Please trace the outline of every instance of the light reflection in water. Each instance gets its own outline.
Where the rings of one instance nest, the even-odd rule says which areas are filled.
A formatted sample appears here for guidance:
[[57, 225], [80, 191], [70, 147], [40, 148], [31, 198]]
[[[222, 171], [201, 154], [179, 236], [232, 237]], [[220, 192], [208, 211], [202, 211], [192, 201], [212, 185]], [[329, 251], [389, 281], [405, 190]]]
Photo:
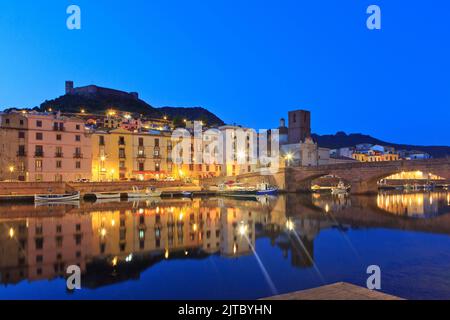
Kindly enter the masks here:
[[[71, 264], [79, 264], [83, 273], [83, 287], [94, 288], [138, 278], [140, 273], [163, 261], [197, 260], [212, 256], [218, 256], [239, 266], [242, 261], [254, 256], [258, 270], [254, 274], [263, 274], [269, 288], [283, 290], [278, 273], [274, 273], [274, 264], [282, 265], [288, 259], [293, 269], [311, 269], [311, 274], [321, 285], [323, 277], [328, 281], [327, 268], [316, 263], [315, 258], [318, 253], [314, 242], [322, 231], [337, 229], [344, 240], [346, 251], [352, 250], [352, 263], [362, 270], [363, 264], [347, 231], [352, 228], [384, 227], [393, 229], [431, 232], [450, 235], [450, 219], [436, 220], [436, 213], [440, 217], [450, 212], [449, 192], [434, 192], [421, 194], [383, 194], [373, 197], [334, 196], [324, 194], [279, 196], [264, 202], [235, 200], [223, 198], [184, 200], [175, 199], [152, 202], [82, 203], [76, 206], [65, 205], [52, 207], [23, 205], [0, 205], [0, 283], [8, 285], [28, 280], [31, 285], [39, 280], [61, 278], [65, 276], [65, 268]], [[261, 253], [259, 239], [268, 239], [271, 247], [283, 253], [270, 256]], [[412, 219], [419, 214], [428, 219]], [[399, 219], [398, 215], [403, 215], [408, 219]], [[8, 288], [0, 286], [0, 293]]]
[[385, 193], [380, 193], [377, 197], [377, 206], [386, 211], [397, 215], [413, 217], [420, 217], [436, 215], [447, 212], [450, 206], [449, 199], [449, 192], [429, 192], [427, 193], [399, 193], [395, 194]]

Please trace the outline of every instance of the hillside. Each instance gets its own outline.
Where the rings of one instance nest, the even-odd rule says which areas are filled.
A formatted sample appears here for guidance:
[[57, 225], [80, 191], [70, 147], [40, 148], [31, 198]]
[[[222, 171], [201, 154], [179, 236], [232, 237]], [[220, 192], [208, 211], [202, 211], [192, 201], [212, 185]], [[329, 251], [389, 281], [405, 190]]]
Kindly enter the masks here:
[[87, 95], [73, 94], [67, 94], [51, 100], [45, 100], [38, 108], [41, 112], [50, 108], [64, 112], [69, 112], [78, 113], [82, 107], [90, 113], [99, 114], [103, 114], [109, 109], [113, 108], [117, 110], [131, 112], [129, 113], [141, 114], [148, 117], [161, 118], [165, 115], [172, 119], [176, 117], [191, 120], [201, 120], [205, 121], [209, 124], [223, 125], [224, 123], [220, 118], [206, 109], [199, 107], [184, 108], [178, 107], [170, 107], [156, 108], [140, 99], [134, 99], [130, 97], [124, 97], [106, 94], [99, 92]]
[[375, 138], [371, 136], [358, 133], [354, 134], [348, 134], [348, 135], [344, 132], [339, 132], [334, 135], [321, 135], [313, 134], [312, 136], [314, 140], [318, 142], [319, 146], [332, 149], [344, 147], [354, 146], [361, 143], [366, 143], [377, 144], [394, 147], [397, 150], [405, 149], [408, 150], [416, 150], [425, 152], [429, 154], [435, 158], [440, 158], [450, 156], [450, 146], [423, 146], [403, 144], [399, 144], [388, 142], [383, 141]]

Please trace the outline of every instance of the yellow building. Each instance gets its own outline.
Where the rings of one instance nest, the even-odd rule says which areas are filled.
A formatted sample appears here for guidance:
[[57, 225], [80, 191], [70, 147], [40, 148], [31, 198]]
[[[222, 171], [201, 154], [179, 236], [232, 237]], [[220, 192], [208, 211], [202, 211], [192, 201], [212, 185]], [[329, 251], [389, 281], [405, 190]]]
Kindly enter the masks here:
[[388, 153], [374, 152], [370, 152], [368, 153], [353, 153], [352, 156], [355, 160], [362, 162], [372, 162], [391, 161], [395, 161], [399, 160], [399, 155], [395, 153]]
[[133, 179], [140, 180], [161, 179], [172, 175], [172, 169], [171, 159], [168, 155], [170, 152], [170, 138], [167, 134], [159, 133], [133, 132], [120, 128], [107, 131], [97, 131], [92, 136], [92, 147], [93, 151], [92, 168], [93, 181], [105, 181], [128, 180]]

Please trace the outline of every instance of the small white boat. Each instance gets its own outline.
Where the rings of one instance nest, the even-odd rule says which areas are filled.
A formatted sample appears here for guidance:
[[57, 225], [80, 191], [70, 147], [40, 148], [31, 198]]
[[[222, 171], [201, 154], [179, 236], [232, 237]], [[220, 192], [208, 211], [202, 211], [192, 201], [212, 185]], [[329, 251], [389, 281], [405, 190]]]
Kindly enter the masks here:
[[332, 187], [331, 189], [331, 193], [334, 195], [342, 194], [346, 194], [347, 193], [349, 188], [342, 182], [344, 181], [340, 181], [336, 187]]
[[96, 199], [120, 199], [121, 195], [120, 192], [102, 192], [98, 193], [95, 193]]
[[60, 194], [49, 194], [39, 195], [35, 194], [34, 198], [35, 202], [60, 202], [69, 201], [80, 200], [80, 192], [72, 192], [74, 193]]
[[138, 187], [134, 186], [132, 187], [132, 191], [127, 192], [127, 197], [130, 198], [141, 198], [156, 197], [160, 197], [162, 192], [157, 190], [155, 187], [149, 187], [145, 189], [141, 189], [141, 191]]

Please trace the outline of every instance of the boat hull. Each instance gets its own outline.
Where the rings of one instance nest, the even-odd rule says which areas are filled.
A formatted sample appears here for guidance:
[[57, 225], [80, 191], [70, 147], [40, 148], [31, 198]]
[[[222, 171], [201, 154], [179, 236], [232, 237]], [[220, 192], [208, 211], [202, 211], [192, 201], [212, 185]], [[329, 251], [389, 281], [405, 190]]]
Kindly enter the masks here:
[[256, 191], [256, 195], [276, 195], [278, 193], [278, 189], [272, 188], [273, 189], [263, 190]]
[[137, 192], [139, 193], [133, 192], [129, 192], [128, 194], [127, 192], [127, 197], [130, 198], [150, 198], [159, 197], [161, 196], [161, 192], [141, 193]]
[[75, 201], [80, 200], [80, 193], [78, 192], [74, 194], [59, 194], [51, 195], [53, 194], [47, 195], [35, 195], [34, 198], [35, 202], [58, 202]]
[[120, 199], [121, 195], [120, 193], [95, 193], [96, 199]]

